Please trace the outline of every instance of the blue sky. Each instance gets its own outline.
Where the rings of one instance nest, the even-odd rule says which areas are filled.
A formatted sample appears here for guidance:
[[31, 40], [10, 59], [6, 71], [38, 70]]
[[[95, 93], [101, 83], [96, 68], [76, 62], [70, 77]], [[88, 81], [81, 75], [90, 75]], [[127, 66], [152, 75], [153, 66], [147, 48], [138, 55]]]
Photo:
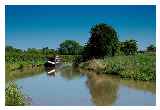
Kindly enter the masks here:
[[14, 5], [10, 5], [6, 7], [6, 13], [5, 18], [6, 16], [6, 45], [11, 45], [17, 48], [25, 49], [30, 48], [41, 48], [45, 47], [54, 48], [58, 48], [59, 44], [65, 40], [70, 39], [78, 41], [82, 44], [88, 41], [90, 29], [92, 26], [98, 23], [105, 23], [114, 27], [118, 34], [121, 41], [129, 39], [134, 39], [138, 41], [138, 45], [141, 50], [150, 44], [156, 44], [156, 7], [151, 5], [144, 5], [134, 6], [130, 5], [126, 6], [120, 5], [92, 6], [64, 6], [66, 5], [60, 6], [49, 5], [43, 6], [44, 5], [38, 6], [33, 5], [29, 6], [21, 5], [18, 6]]

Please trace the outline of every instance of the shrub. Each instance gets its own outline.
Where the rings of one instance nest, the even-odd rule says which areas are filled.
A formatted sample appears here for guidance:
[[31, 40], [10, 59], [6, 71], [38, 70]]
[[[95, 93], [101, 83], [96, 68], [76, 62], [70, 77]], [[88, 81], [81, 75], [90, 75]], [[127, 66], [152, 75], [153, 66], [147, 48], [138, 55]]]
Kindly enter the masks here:
[[21, 88], [18, 88], [16, 84], [12, 82], [9, 82], [5, 90], [5, 104], [8, 106], [22, 106], [28, 104], [29, 104], [26, 99], [26, 98], [22, 93], [20, 89]]

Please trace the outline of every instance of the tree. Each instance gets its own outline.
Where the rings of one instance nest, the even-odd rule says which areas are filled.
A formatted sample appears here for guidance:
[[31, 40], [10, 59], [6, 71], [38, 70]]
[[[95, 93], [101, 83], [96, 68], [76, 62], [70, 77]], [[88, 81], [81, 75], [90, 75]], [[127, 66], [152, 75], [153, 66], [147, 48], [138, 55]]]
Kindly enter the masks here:
[[43, 55], [48, 56], [55, 56], [56, 53], [54, 49], [50, 49], [47, 47], [43, 48], [42, 47], [42, 51]]
[[125, 42], [121, 42], [121, 46], [120, 44], [121, 47], [120, 48], [122, 52], [126, 55], [132, 55], [136, 53], [137, 53], [138, 48], [137, 43], [137, 41], [135, 40], [126, 40]]
[[6, 46], [5, 48], [6, 54], [10, 53], [8, 54], [13, 53], [20, 53], [24, 52], [20, 49], [14, 48], [11, 46]]
[[59, 49], [58, 49], [61, 54], [70, 55], [76, 55], [80, 54], [82, 50], [82, 46], [77, 42], [73, 40], [65, 40], [65, 41], [61, 43]]
[[117, 31], [116, 33], [115, 29], [110, 26], [106, 24], [100, 23], [102, 24], [97, 24], [91, 28], [90, 35], [92, 36], [90, 37], [88, 42], [84, 49], [84, 53], [85, 55], [83, 56], [90, 58], [88, 59], [95, 58], [103, 58], [105, 56], [113, 56], [115, 55], [117, 46], [116, 46], [118, 42]]
[[147, 49], [148, 52], [155, 52], [156, 51], [156, 47], [152, 44], [148, 46]]

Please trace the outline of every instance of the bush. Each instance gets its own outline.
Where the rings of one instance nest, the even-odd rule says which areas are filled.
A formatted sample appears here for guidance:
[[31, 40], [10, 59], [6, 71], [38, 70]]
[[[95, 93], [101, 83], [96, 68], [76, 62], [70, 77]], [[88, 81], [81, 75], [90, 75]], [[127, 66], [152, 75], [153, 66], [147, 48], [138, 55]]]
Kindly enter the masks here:
[[5, 90], [5, 104], [8, 106], [23, 106], [29, 104], [26, 99], [26, 98], [22, 93], [20, 89], [19, 89], [15, 83], [11, 82], [10, 81]]
[[24, 65], [22, 64], [20, 64], [18, 68], [19, 69], [23, 69]]

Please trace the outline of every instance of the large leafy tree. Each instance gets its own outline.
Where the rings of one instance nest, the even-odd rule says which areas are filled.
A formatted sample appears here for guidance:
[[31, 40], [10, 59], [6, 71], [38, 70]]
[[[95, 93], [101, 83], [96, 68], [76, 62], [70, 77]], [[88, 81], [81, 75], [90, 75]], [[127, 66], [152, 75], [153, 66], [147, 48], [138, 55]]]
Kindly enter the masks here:
[[117, 33], [114, 28], [106, 24], [102, 23], [101, 24], [97, 24], [91, 28], [90, 34], [91, 36], [89, 39], [89, 40], [86, 46], [85, 47], [84, 53], [85, 55], [84, 54], [85, 57], [90, 59], [93, 58], [103, 58], [105, 56], [113, 56], [115, 55], [118, 41]]
[[73, 40], [65, 40], [65, 41], [61, 43], [59, 49], [58, 49], [61, 54], [70, 55], [76, 55], [80, 54], [82, 50], [82, 46], [77, 42]]

